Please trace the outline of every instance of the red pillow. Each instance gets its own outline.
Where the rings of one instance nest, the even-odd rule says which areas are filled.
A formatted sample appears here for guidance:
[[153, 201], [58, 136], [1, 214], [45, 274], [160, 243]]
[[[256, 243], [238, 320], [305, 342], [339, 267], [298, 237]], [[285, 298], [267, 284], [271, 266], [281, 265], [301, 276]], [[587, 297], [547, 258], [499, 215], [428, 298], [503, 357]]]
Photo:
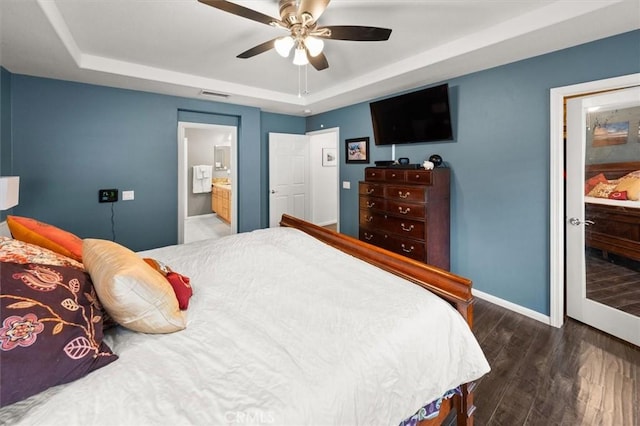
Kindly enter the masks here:
[[144, 258], [143, 260], [150, 266], [164, 276], [168, 281], [172, 287], [177, 298], [180, 310], [186, 310], [188, 307], [189, 300], [193, 293], [189, 278], [174, 271], [168, 266], [161, 262], [151, 258]]
[[594, 176], [588, 179], [585, 183], [585, 195], [586, 195], [599, 183], [607, 183], [608, 181], [606, 177], [605, 177], [603, 173]]
[[614, 191], [610, 193], [608, 197], [609, 199], [620, 200], [626, 200], [628, 199], [627, 195], [627, 191]]

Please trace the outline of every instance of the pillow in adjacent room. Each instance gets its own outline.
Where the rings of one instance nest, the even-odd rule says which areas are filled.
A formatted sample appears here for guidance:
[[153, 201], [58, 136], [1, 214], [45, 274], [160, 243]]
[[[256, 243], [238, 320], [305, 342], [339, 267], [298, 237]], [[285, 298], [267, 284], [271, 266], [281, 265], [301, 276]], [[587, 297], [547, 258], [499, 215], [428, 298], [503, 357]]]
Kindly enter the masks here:
[[62, 255], [42, 247], [11, 238], [0, 236], [0, 262], [6, 262], [19, 263], [23, 264], [28, 263], [63, 266], [69, 266], [77, 269], [84, 270], [84, 266], [79, 262], [71, 258]]
[[178, 301], [180, 310], [184, 310], [188, 309], [189, 301], [193, 294], [192, 288], [190, 284], [190, 279], [187, 277], [174, 271], [168, 266], [162, 262], [151, 258], [143, 258], [144, 261], [155, 270], [165, 277], [172, 287]]
[[186, 316], [179, 308], [178, 301], [170, 284], [162, 275], [147, 265], [142, 258], [132, 251], [114, 242], [96, 239], [85, 239], [83, 246], [84, 264], [92, 279], [99, 298], [108, 314], [119, 324], [134, 331], [149, 333], [167, 333], [183, 330], [186, 326]]
[[614, 191], [616, 187], [616, 183], [606, 183], [600, 182], [586, 195], [599, 198], [608, 198], [609, 194]]
[[12, 235], [16, 239], [43, 247], [65, 256], [70, 257], [77, 261], [82, 262], [82, 240], [73, 234], [51, 225], [30, 218], [8, 215], [7, 222]]
[[636, 201], [640, 200], [640, 175], [638, 175], [638, 172], [633, 172], [620, 179], [614, 190], [618, 192], [627, 191], [627, 199]]
[[85, 272], [73, 267], [47, 265], [10, 263], [2, 262], [0, 266], [1, 293], [0, 302], [0, 351], [2, 362], [0, 373], [0, 406], [8, 405], [36, 394], [50, 387], [73, 381], [116, 360], [116, 356], [103, 341], [102, 310], [95, 293], [89, 276]]
[[598, 173], [600, 174], [594, 176], [590, 178], [585, 181], [585, 195], [588, 195], [591, 190], [599, 183], [607, 183], [608, 181], [604, 174], [602, 173]]

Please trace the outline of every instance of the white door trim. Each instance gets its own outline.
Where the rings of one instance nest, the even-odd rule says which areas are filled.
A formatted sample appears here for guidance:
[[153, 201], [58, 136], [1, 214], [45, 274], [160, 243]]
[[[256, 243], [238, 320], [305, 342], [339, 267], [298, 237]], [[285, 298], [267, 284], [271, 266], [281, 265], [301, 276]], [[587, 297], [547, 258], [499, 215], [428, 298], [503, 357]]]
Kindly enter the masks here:
[[231, 173], [230, 177], [231, 181], [231, 206], [232, 210], [231, 219], [231, 234], [237, 233], [238, 203], [238, 192], [237, 181], [238, 159], [237, 150], [238, 128], [237, 126], [211, 124], [179, 121], [177, 134], [178, 160], [178, 173], [177, 177], [178, 199], [178, 239], [177, 244], [184, 244], [184, 221], [188, 217], [186, 200], [188, 189], [188, 185], [187, 178], [188, 174], [187, 157], [187, 150], [188, 146], [185, 142], [185, 129], [191, 128], [210, 129], [220, 129], [221, 126], [236, 128], [236, 136], [232, 138], [231, 143], [230, 155]]
[[335, 167], [336, 177], [336, 181], [338, 182], [338, 186], [334, 189], [337, 193], [337, 197], [336, 228], [339, 233], [340, 229], [340, 173], [341, 155], [340, 138], [339, 127], [334, 127], [332, 128], [324, 129], [315, 131], [307, 132], [306, 135], [310, 136], [328, 133], [332, 133], [335, 134], [336, 145], [337, 161], [337, 167]]
[[564, 174], [565, 162], [563, 138], [564, 114], [563, 104], [564, 97], [599, 91], [610, 90], [640, 85], [640, 73], [550, 89], [550, 96], [550, 326], [561, 327], [564, 322], [565, 255], [565, 220], [564, 201], [565, 197], [564, 184]]

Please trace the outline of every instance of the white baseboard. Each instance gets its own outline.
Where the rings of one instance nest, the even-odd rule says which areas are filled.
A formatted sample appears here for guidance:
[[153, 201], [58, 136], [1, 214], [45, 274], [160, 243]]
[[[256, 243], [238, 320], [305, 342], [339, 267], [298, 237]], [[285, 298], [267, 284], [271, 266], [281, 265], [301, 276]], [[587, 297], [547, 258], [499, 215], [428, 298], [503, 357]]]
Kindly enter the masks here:
[[187, 217], [186, 220], [197, 219], [207, 218], [210, 217], [217, 216], [216, 213], [209, 213], [211, 214], [206, 214], [190, 216]]
[[333, 225], [337, 223], [336, 219], [331, 221], [327, 221], [318, 223], [314, 223], [318, 226], [325, 227], [323, 226]]
[[492, 303], [512, 311], [523, 315], [543, 323], [547, 325], [551, 325], [550, 317], [533, 310], [524, 307], [500, 298], [491, 295], [475, 289], [472, 290], [474, 296]]

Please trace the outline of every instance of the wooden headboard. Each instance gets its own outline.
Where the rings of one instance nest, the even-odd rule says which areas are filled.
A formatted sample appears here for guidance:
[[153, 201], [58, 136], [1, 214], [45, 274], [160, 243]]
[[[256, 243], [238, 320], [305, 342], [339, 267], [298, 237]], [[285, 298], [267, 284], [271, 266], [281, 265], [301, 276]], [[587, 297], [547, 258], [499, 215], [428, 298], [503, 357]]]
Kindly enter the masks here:
[[606, 178], [610, 180], [619, 178], [629, 173], [640, 169], [640, 161], [633, 162], [629, 162], [607, 163], [586, 165], [585, 170], [585, 180], [600, 173], [604, 174]]

